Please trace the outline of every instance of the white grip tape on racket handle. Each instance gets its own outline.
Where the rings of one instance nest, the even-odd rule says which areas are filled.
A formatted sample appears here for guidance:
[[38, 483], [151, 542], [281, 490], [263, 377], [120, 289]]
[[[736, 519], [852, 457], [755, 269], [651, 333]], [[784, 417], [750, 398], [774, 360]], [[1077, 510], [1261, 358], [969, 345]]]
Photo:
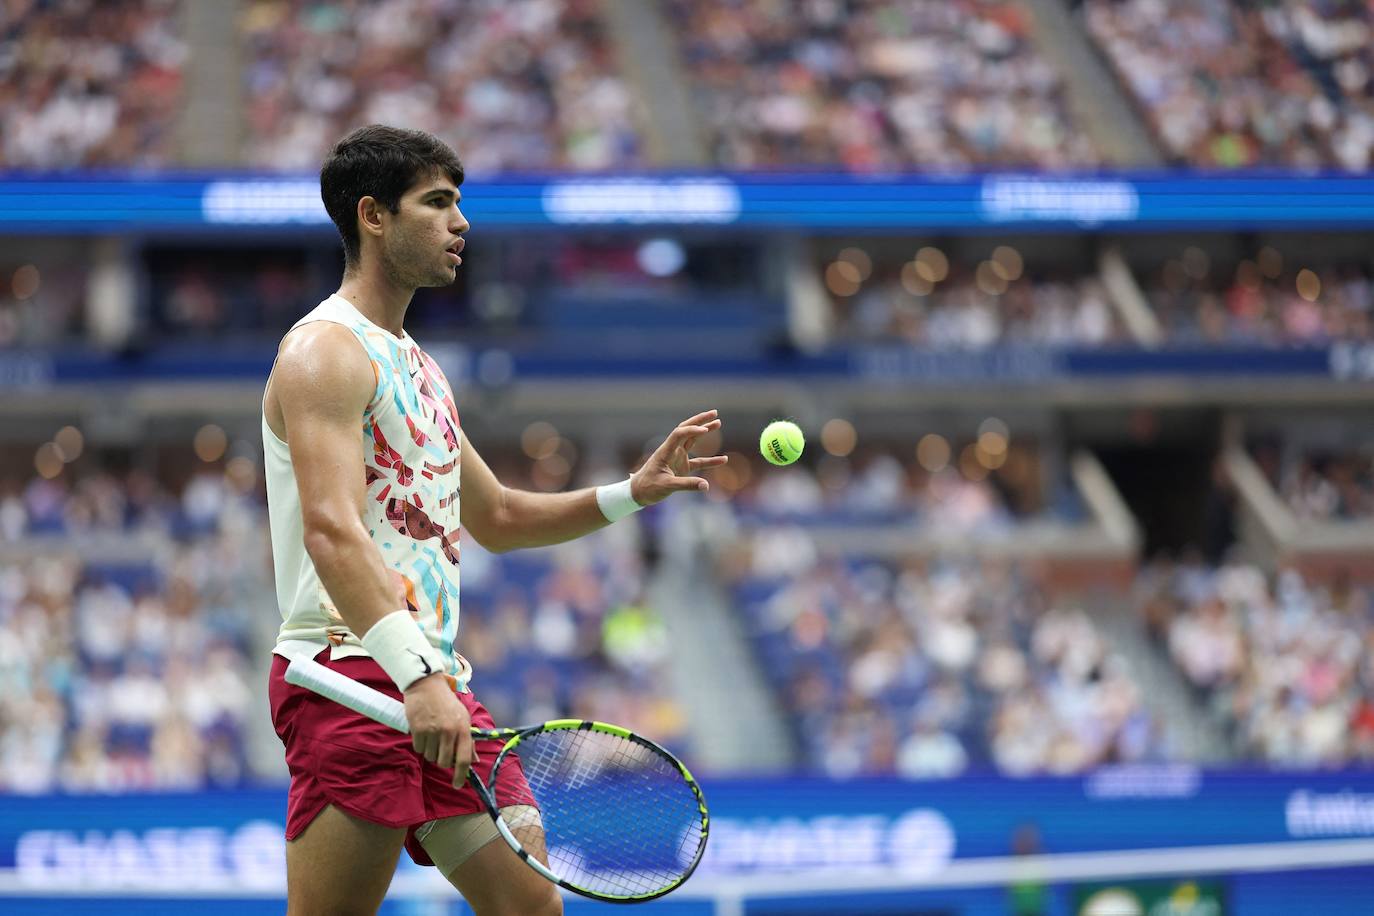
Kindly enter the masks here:
[[381, 692], [307, 658], [298, 656], [291, 660], [285, 674], [285, 679], [288, 683], [306, 688], [402, 733], [410, 732], [403, 703]]

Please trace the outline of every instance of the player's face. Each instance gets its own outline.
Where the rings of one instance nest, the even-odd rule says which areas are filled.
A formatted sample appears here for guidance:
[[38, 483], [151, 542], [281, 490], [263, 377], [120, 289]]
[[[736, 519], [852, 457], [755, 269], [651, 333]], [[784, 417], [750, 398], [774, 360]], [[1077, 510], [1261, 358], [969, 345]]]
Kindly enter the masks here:
[[459, 209], [460, 193], [447, 175], [437, 174], [424, 177], [410, 188], [402, 198], [399, 208], [385, 234], [385, 252], [388, 270], [397, 281], [412, 288], [444, 286], [454, 282], [465, 241], [459, 236], [468, 230], [469, 224]]

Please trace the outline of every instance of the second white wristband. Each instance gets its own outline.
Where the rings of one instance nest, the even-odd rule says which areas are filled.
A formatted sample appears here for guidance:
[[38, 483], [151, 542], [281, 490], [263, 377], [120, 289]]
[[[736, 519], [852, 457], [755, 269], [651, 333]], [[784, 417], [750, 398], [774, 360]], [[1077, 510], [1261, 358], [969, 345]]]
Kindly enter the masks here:
[[643, 508], [631, 496], [631, 480], [629, 478], [615, 483], [601, 486], [596, 489], [597, 504], [605, 518], [611, 522], [615, 522]]
[[361, 638], [364, 648], [392, 679], [400, 690], [404, 691], [417, 681], [431, 674], [446, 672], [447, 668], [443, 654], [430, 643], [408, 610], [397, 610], [377, 621]]

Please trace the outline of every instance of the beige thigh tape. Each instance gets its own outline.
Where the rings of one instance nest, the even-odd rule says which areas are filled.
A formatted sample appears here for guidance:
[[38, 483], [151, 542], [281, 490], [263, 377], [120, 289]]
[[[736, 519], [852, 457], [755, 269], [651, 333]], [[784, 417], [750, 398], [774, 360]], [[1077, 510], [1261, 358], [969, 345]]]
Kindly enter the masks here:
[[[448, 876], [476, 852], [488, 843], [499, 838], [498, 830], [488, 813], [478, 813], [449, 817], [427, 822], [416, 831], [416, 837], [442, 874]], [[511, 827], [539, 823], [538, 811], [533, 806], [519, 805], [501, 808], [503, 817]]]

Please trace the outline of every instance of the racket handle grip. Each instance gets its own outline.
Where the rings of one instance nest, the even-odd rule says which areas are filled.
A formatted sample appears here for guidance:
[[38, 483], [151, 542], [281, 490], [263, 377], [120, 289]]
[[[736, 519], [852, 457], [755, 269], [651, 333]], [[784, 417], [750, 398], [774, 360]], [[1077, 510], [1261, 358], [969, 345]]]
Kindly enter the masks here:
[[377, 690], [303, 656], [297, 656], [291, 660], [285, 673], [285, 679], [288, 683], [308, 689], [402, 733], [410, 732], [403, 703]]

